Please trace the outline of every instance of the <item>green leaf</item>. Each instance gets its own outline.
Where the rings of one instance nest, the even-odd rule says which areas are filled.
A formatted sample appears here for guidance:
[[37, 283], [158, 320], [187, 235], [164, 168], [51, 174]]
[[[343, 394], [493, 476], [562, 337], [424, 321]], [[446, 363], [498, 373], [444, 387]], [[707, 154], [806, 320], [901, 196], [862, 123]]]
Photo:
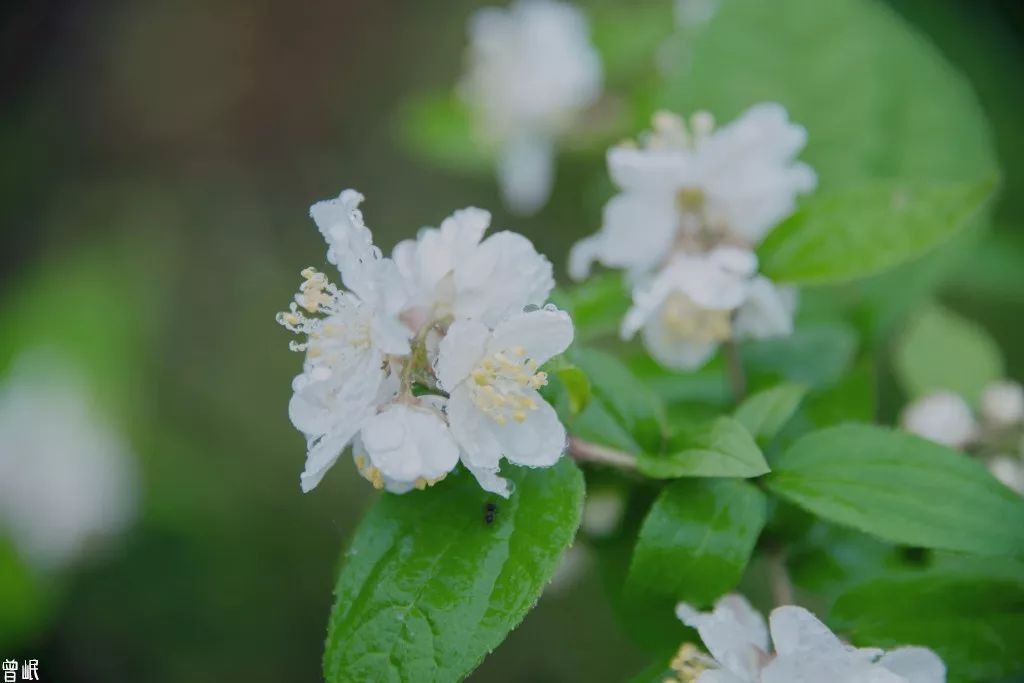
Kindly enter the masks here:
[[[572, 461], [564, 458], [554, 467], [534, 470], [513, 468], [508, 474], [517, 487], [509, 500], [496, 499], [480, 489], [469, 473], [461, 472], [425, 492], [402, 495], [382, 494], [361, 523], [346, 555], [335, 591], [337, 599], [330, 618], [324, 663], [326, 681], [457, 681], [465, 676], [508, 635], [535, 603], [577, 530], [583, 502], [583, 477]], [[492, 524], [485, 520], [484, 505], [489, 502], [497, 505]]]
[[[591, 387], [592, 404], [599, 403], [600, 407], [593, 411], [607, 414], [639, 446], [650, 449], [660, 446], [665, 431], [664, 420], [664, 408], [657, 396], [642, 382], [635, 377], [616, 357], [604, 352], [585, 348], [577, 348], [570, 352], [570, 360], [588, 376]], [[574, 421], [570, 426], [570, 430], [575, 432]], [[591, 411], [589, 405], [582, 415]]]
[[722, 412], [734, 403], [734, 396], [728, 380], [728, 374], [720, 354], [713, 357], [706, 365], [699, 369], [683, 373], [671, 371], [658, 364], [646, 351], [639, 347], [634, 347], [631, 354], [627, 356], [630, 370], [667, 404], [698, 403], [720, 407]]
[[686, 477], [757, 477], [770, 471], [762, 453], [750, 434], [741, 423], [730, 417], [723, 416], [701, 425], [689, 427], [670, 437], [662, 451], [656, 454], [642, 452], [637, 455], [638, 470], [646, 476], [659, 479]]
[[931, 306], [913, 318], [896, 343], [893, 354], [894, 368], [906, 392], [914, 398], [938, 391], [951, 391], [975, 403], [987, 384], [1004, 376], [1003, 358], [998, 345], [985, 330], [972, 322], [938, 306]]
[[947, 664], [950, 682], [986, 681], [1024, 671], [1024, 566], [1019, 563], [1000, 565], [988, 561], [938, 567], [919, 572], [905, 572], [868, 581], [851, 589], [839, 597], [831, 613], [831, 621], [856, 643], [888, 648], [911, 644], [932, 648]]
[[566, 418], [566, 425], [570, 433], [575, 437], [583, 440], [631, 454], [639, 452], [643, 450], [632, 435], [609, 410], [604, 403], [599, 400], [592, 400], [580, 414]]
[[493, 164], [492, 157], [474, 136], [469, 110], [457, 97], [455, 92], [427, 95], [411, 100], [399, 114], [399, 131], [404, 144], [417, 155], [434, 164], [456, 171], [479, 173], [489, 171]]
[[32, 570], [17, 553], [15, 546], [0, 536], [0, 604], [4, 605], [0, 613], [0, 646], [9, 652], [16, 648], [32, 642], [36, 638], [50, 616], [55, 602], [46, 592], [46, 588]]
[[655, 501], [641, 527], [625, 588], [626, 603], [655, 602], [672, 616], [674, 604], [681, 600], [701, 606], [707, 605], [736, 586], [742, 576], [766, 519], [766, 498], [761, 491], [747, 482], [731, 479], [716, 480], [679, 480], [666, 487]]
[[806, 387], [796, 384], [781, 384], [748, 397], [735, 411], [735, 418], [756, 438], [769, 441], [776, 435], [796, 411], [807, 392]]
[[551, 369], [551, 373], [565, 390], [568, 400], [570, 413], [574, 415], [580, 413], [589, 402], [591, 395], [591, 388], [589, 380], [584, 372], [576, 366], [569, 364], [564, 364]]
[[672, 655], [667, 654], [657, 658], [642, 670], [629, 679], [629, 683], [664, 683], [669, 680], [676, 680], [675, 677], [676, 672], [670, 668], [670, 663], [672, 659]]
[[875, 385], [875, 366], [867, 362], [860, 364], [838, 380], [835, 384], [820, 390], [808, 396], [804, 404], [804, 411], [818, 429], [847, 422], [871, 422], [875, 418], [877, 399], [877, 389]]
[[758, 102], [773, 101], [785, 105], [792, 120], [807, 128], [808, 144], [801, 157], [817, 171], [822, 192], [876, 178], [977, 181], [991, 176], [997, 166], [985, 116], [968, 82], [943, 58], [942, 54], [888, 7], [874, 0], [774, 0], [731, 0], [722, 4], [707, 28], [693, 36], [689, 59], [679, 65], [659, 104], [684, 114], [705, 108], [726, 122]]
[[857, 349], [857, 334], [850, 326], [842, 324], [830, 323], [800, 327], [791, 336], [748, 341], [741, 348], [744, 364], [749, 374], [753, 375], [752, 380], [765, 375], [775, 381], [782, 380], [803, 384], [813, 388], [828, 385], [839, 379], [849, 366]]
[[972, 256], [976, 244], [988, 228], [988, 221], [979, 219], [925, 256], [851, 285], [841, 285], [837, 288], [822, 288], [822, 292], [834, 301], [837, 294], [855, 306], [851, 311], [855, 315], [866, 346], [877, 346], [890, 342], [894, 329], [899, 327], [910, 314], [924, 307], [962, 263], [979, 263]]
[[[953, 287], [965, 297], [993, 300], [1020, 305], [1024, 300], [1024, 245], [1019, 242], [1012, 224], [998, 226], [980, 242], [974, 245], [967, 257], [963, 259], [956, 272], [952, 275]], [[1005, 198], [1000, 205], [1001, 215], [1005, 204]], [[983, 269], [977, 266], [983, 262]]]
[[897, 547], [883, 542], [872, 536], [847, 528], [815, 520], [811, 528], [803, 534], [802, 538], [791, 544], [787, 563], [792, 580], [796, 586], [830, 602], [842, 592], [854, 585], [899, 567], [901, 553]]
[[982, 181], [960, 182], [906, 181], [880, 181], [816, 194], [806, 201], [800, 209], [772, 231], [758, 250], [761, 267], [767, 276], [777, 281], [804, 284], [830, 284], [862, 278], [884, 271], [923, 255], [969, 224], [982, 208], [996, 187], [996, 179], [989, 177]]
[[765, 481], [771, 490], [822, 518], [878, 536], [891, 542], [989, 555], [1024, 555], [1024, 500], [994, 479], [980, 463], [958, 452], [905, 433], [879, 427], [849, 424], [816, 431], [798, 440], [774, 462], [773, 472]]

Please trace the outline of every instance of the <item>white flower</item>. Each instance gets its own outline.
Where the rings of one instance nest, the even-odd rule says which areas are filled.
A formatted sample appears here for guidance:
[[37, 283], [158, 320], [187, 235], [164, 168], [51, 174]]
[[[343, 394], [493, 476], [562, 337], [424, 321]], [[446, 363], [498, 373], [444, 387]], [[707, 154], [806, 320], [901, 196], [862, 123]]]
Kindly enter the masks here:
[[549, 359], [565, 350], [572, 341], [573, 327], [568, 314], [548, 307], [515, 315], [500, 323], [492, 330], [477, 320], [459, 320], [453, 323], [441, 343], [436, 369], [440, 387], [449, 392], [447, 411], [452, 432], [462, 451], [462, 461], [485, 489], [504, 496], [510, 493], [507, 481], [497, 476], [502, 456], [515, 464], [533, 467], [552, 466], [564, 452], [566, 433], [553, 408], [542, 399], [537, 390], [547, 382], [546, 374], [536, 369]]
[[617, 489], [598, 489], [594, 491], [588, 491], [585, 502], [581, 522], [581, 530], [592, 537], [599, 538], [611, 536], [618, 528], [621, 523], [625, 510], [626, 501], [622, 492]]
[[[409, 354], [411, 331], [398, 320], [405, 301], [405, 286], [393, 262], [380, 256], [357, 208], [363, 197], [353, 190], [345, 190], [337, 200], [316, 203], [309, 211], [328, 244], [328, 260], [338, 265], [347, 291], [337, 289], [324, 275], [309, 267], [301, 273], [305, 279], [288, 312], [279, 314], [277, 320], [289, 330], [307, 336], [306, 342], [292, 345], [294, 349], [307, 352], [303, 373], [295, 378], [289, 412], [293, 424], [307, 437], [307, 462], [299, 482], [306, 493], [316, 487], [366, 421], [375, 413], [389, 373], [384, 361], [387, 354]], [[300, 306], [306, 313], [322, 317], [310, 317], [299, 310]]]
[[592, 104], [600, 96], [602, 73], [599, 55], [590, 42], [585, 16], [572, 5], [552, 0], [520, 0], [505, 9], [491, 7], [478, 10], [469, 22], [468, 68], [460, 87], [462, 95], [473, 109], [478, 130], [484, 141], [498, 148], [498, 179], [505, 201], [514, 211], [531, 214], [546, 202], [553, 179], [553, 141], [571, 126], [581, 111]]
[[1003, 455], [998, 455], [988, 461], [988, 468], [995, 478], [1012, 490], [1024, 496], [1024, 461], [1019, 457]]
[[664, 112], [654, 116], [654, 132], [647, 136], [642, 147], [621, 145], [608, 152], [609, 173], [621, 192], [606, 204], [601, 231], [575, 245], [570, 255], [569, 273], [575, 280], [586, 277], [594, 260], [609, 267], [625, 269], [635, 277], [659, 268], [678, 245], [704, 249], [724, 242], [752, 246], [758, 244], [770, 229], [794, 210], [797, 195], [813, 190], [817, 179], [810, 166], [793, 160], [806, 143], [805, 129], [789, 122], [783, 106], [766, 102], [750, 108], [738, 119], [714, 133], [711, 116], [702, 112], [694, 115], [688, 130], [681, 118]]
[[737, 311], [734, 323], [734, 334], [737, 339], [751, 338], [756, 339], [791, 335], [795, 326], [793, 322], [798, 300], [798, 292], [794, 286], [778, 286], [767, 278], [759, 275], [750, 280], [746, 299]]
[[[535, 391], [547, 381], [536, 366], [567, 347], [573, 333], [567, 314], [548, 309], [524, 313], [526, 306], [543, 304], [554, 285], [551, 265], [523, 236], [504, 231], [483, 239], [491, 214], [473, 207], [456, 212], [439, 227], [422, 230], [417, 239], [400, 243], [388, 259], [377, 249], [357, 207], [363, 197], [348, 189], [335, 200], [315, 204], [310, 211], [328, 245], [328, 260], [339, 267], [344, 291], [312, 268], [302, 271], [305, 280], [288, 311], [277, 316], [283, 326], [307, 338], [291, 347], [306, 354], [303, 372], [295, 378], [289, 412], [292, 422], [307, 438], [307, 463], [300, 479], [303, 492], [313, 489], [350, 444], [357, 471], [377, 488], [399, 493], [428, 487], [441, 480], [462, 460], [485, 489], [509, 495], [508, 483], [497, 474], [502, 454], [515, 463], [537, 466], [553, 465], [565, 443], [565, 432], [551, 408]], [[512, 420], [516, 426], [480, 428], [474, 410], [483, 407], [494, 425]], [[480, 339], [480, 348], [462, 345], [467, 329]]]
[[1011, 381], [1001, 381], [991, 383], [985, 388], [981, 397], [981, 415], [985, 423], [997, 429], [1009, 428], [1019, 424], [1024, 420], [1024, 389], [1019, 383]]
[[95, 404], [75, 370], [61, 359], [44, 352], [17, 360], [11, 375], [0, 388], [0, 533], [8, 536], [26, 560], [43, 569], [56, 569], [66, 566], [84, 554], [93, 542], [107, 539], [124, 530], [134, 516], [137, 481], [133, 458], [126, 443], [96, 411]]
[[684, 27], [697, 27], [707, 23], [712, 19], [719, 9], [720, 0], [675, 0], [675, 16], [677, 25]]
[[646, 349], [658, 362], [670, 368], [688, 370], [701, 366], [714, 354], [720, 344], [732, 338], [755, 338], [784, 335], [791, 333], [796, 300], [795, 290], [778, 288], [765, 278], [755, 275], [757, 260], [752, 251], [733, 247], [719, 247], [705, 253], [677, 252], [669, 263], [649, 281], [633, 288], [633, 303], [622, 323], [621, 336], [628, 340], [641, 330]]
[[876, 649], [857, 649], [843, 643], [809, 611], [797, 606], [783, 606], [772, 611], [767, 626], [763, 617], [740, 595], [723, 596], [712, 612], [701, 613], [684, 603], [677, 604], [676, 613], [683, 623], [697, 630], [711, 657], [703, 655], [690, 646], [684, 646], [671, 666], [689, 683], [844, 683], [945, 683], [945, 665], [931, 650], [918, 647], [900, 648], [887, 653]]
[[473, 318], [491, 326], [529, 305], [539, 306], [546, 301], [554, 285], [551, 262], [538, 253], [530, 241], [517, 233], [502, 231], [482, 239], [491, 219], [490, 212], [471, 207], [457, 211], [437, 228], [423, 228], [415, 240], [404, 240], [395, 247], [393, 257], [413, 296], [402, 316], [413, 329], [451, 318]]
[[686, 124], [680, 117], [664, 112], [654, 115], [653, 131], [642, 137], [639, 145], [623, 145], [608, 151], [609, 172], [621, 191], [605, 205], [601, 231], [576, 243], [570, 252], [569, 273], [576, 280], [587, 276], [594, 262], [625, 270], [632, 289], [633, 305], [622, 322], [621, 337], [629, 339], [642, 330], [643, 341], [651, 356], [665, 367], [692, 371], [708, 361], [721, 343], [728, 340], [788, 335], [792, 332], [797, 293], [793, 287], [779, 287], [757, 272], [757, 260], [752, 250], [775, 225], [794, 210], [797, 195], [814, 189], [817, 177], [809, 167], [793, 160], [807, 140], [803, 128], [790, 123], [782, 106], [769, 103], [754, 106], [734, 122], [715, 132], [712, 116], [700, 111]]
[[978, 426], [969, 407], [962, 397], [952, 392], [938, 392], [919, 399], [907, 407], [902, 414], [901, 423], [905, 430], [935, 442], [952, 448], [961, 449], [973, 442], [978, 437]]

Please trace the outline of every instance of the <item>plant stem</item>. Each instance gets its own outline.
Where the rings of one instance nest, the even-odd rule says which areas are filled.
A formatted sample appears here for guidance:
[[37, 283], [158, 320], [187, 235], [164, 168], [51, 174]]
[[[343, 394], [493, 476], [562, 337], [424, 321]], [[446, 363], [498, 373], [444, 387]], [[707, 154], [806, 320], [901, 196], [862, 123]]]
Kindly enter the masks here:
[[781, 549], [775, 549], [768, 552], [766, 559], [770, 578], [771, 588], [774, 604], [778, 606], [794, 604], [794, 591], [785, 562], [785, 551]]
[[725, 352], [730, 384], [737, 403], [743, 401], [746, 396], [747, 383], [738, 344], [734, 338], [730, 338], [725, 344]]
[[636, 470], [636, 458], [630, 454], [588, 442], [576, 437], [570, 437], [569, 444], [569, 453], [577, 462], [589, 462], [602, 464], [622, 469]]

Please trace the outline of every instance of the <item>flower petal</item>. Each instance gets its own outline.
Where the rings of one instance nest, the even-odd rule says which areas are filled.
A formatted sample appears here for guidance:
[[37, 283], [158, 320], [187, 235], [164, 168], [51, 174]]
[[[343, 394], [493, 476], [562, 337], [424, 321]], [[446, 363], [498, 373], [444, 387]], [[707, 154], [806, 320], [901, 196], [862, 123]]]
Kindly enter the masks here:
[[394, 404], [367, 420], [363, 425], [360, 435], [361, 442], [371, 463], [378, 468], [385, 478], [405, 484], [411, 483], [421, 478], [431, 482], [451, 471], [459, 459], [459, 451], [440, 415], [429, 408], [399, 404]]
[[472, 320], [459, 320], [452, 324], [440, 342], [438, 356], [435, 371], [441, 388], [450, 392], [468, 376], [483, 354], [490, 335], [489, 329], [482, 323]]
[[490, 236], [468, 257], [456, 265], [454, 273], [456, 291], [454, 313], [457, 318], [477, 319], [492, 327], [509, 315], [520, 312], [528, 305], [540, 305], [544, 303], [554, 285], [551, 262], [545, 257], [539, 254], [528, 239], [519, 234], [503, 231]]
[[513, 488], [510, 481], [500, 476], [498, 468], [489, 468], [477, 467], [465, 462], [463, 463], [475, 478], [482, 489], [489, 492], [494, 493], [508, 499], [512, 492]]
[[830, 651], [847, 652], [847, 647], [816, 616], [802, 607], [790, 605], [775, 608], [769, 618], [771, 636], [777, 655], [799, 654], [811, 652], [826, 653]]
[[604, 206], [599, 259], [606, 266], [626, 269], [636, 272], [644, 272], [657, 266], [669, 251], [678, 226], [678, 218], [673, 193], [647, 191], [643, 192], [623, 192], [613, 198]]
[[618, 146], [610, 148], [607, 154], [607, 162], [609, 173], [614, 183], [624, 191], [639, 191], [660, 190], [664, 193], [674, 194], [681, 186], [681, 179], [689, 175], [689, 168], [694, 162], [693, 156], [686, 149], [639, 149], [634, 147]]
[[338, 266], [340, 257], [345, 253], [361, 254], [370, 250], [372, 246], [372, 235], [364, 223], [359, 206], [364, 199], [362, 194], [352, 189], [346, 189], [336, 198], [317, 202], [310, 207], [309, 213], [328, 245], [328, 261]]
[[763, 276], [757, 276], [750, 283], [747, 298], [737, 312], [734, 327], [734, 333], [737, 338], [765, 338], [793, 334], [793, 320], [796, 308], [798, 294], [795, 287], [778, 286]]
[[980, 429], [970, 407], [960, 395], [952, 392], [944, 391], [928, 395], [917, 400], [905, 409], [901, 417], [901, 424], [904, 429], [934, 442], [958, 449], [966, 447], [977, 438]]
[[694, 339], [686, 340], [679, 339], [665, 329], [661, 316], [654, 316], [647, 323], [642, 332], [644, 346], [650, 355], [660, 364], [671, 369], [685, 371], [695, 370], [705, 365], [717, 352], [719, 344], [715, 342], [706, 342]]
[[300, 477], [300, 485], [303, 493], [307, 493], [315, 488], [338, 459], [355, 434], [366, 415], [358, 415], [341, 425], [331, 434], [320, 438], [310, 443], [304, 469]]
[[568, 266], [568, 274], [573, 281], [581, 281], [588, 277], [594, 263], [599, 261], [604, 249], [603, 245], [604, 235], [599, 232], [580, 240], [573, 245], [570, 250]]
[[[293, 380], [292, 386], [294, 393], [289, 403], [289, 416], [294, 426], [309, 437], [316, 437], [340, 429], [337, 423], [346, 421], [350, 416], [361, 414], [366, 406], [372, 403], [385, 377], [381, 367], [379, 354], [370, 352], [342, 368], [329, 369], [325, 366], [310, 366]], [[328, 373], [325, 379], [318, 379], [320, 371]]]
[[344, 286], [364, 300], [368, 299], [375, 286], [373, 282], [378, 277], [377, 266], [381, 259], [381, 252], [373, 245], [372, 234], [364, 223], [362, 214], [358, 207], [364, 198], [359, 192], [349, 189], [342, 192], [338, 198], [318, 202], [311, 206], [310, 214], [328, 245], [327, 260], [337, 266]]
[[472, 469], [483, 469], [497, 472], [502, 455], [502, 448], [497, 439], [490, 429], [493, 421], [478, 409], [472, 399], [469, 387], [460, 383], [451, 393], [446, 407], [452, 434], [462, 450], [462, 462]]
[[550, 139], [544, 135], [533, 133], [527, 133], [513, 136], [501, 146], [497, 162], [497, 177], [503, 200], [511, 211], [519, 215], [533, 215], [548, 201], [554, 178], [554, 153]]
[[785, 108], [775, 103], [762, 103], [749, 109], [737, 119], [703, 140], [698, 147], [694, 178], [706, 195], [705, 211], [713, 222], [723, 223], [753, 246], [758, 243], [770, 229], [794, 210], [796, 195], [811, 191], [816, 186], [816, 176], [810, 167], [793, 159], [806, 144], [806, 131], [800, 126], [790, 123]]
[[750, 681], [756, 681], [761, 662], [768, 648], [767, 629], [762, 616], [740, 595], [732, 594], [724, 597], [717, 602], [712, 612], [706, 613], [699, 612], [686, 603], [679, 603], [676, 608], [676, 615], [685, 624], [697, 630], [705, 646], [716, 661], [725, 669]]
[[505, 351], [520, 346], [525, 350], [525, 356], [541, 365], [554, 356], [563, 352], [572, 342], [574, 331], [572, 322], [568, 313], [549, 306], [541, 309], [517, 314], [498, 324], [487, 346], [487, 354]]
[[534, 402], [536, 409], [529, 411], [522, 423], [511, 419], [503, 425], [487, 418], [486, 426], [497, 441], [505, 458], [515, 464], [531, 467], [547, 467], [556, 463], [566, 448], [566, 431], [553, 408], [534, 391], [530, 390], [526, 393]]
[[699, 677], [696, 679], [695, 683], [758, 683], [755, 679], [745, 677], [741, 677], [722, 669], [710, 669], [701, 673]]
[[904, 678], [907, 683], [945, 683], [946, 677], [946, 667], [938, 655], [929, 649], [920, 647], [904, 647], [888, 652], [878, 661], [879, 665]]
[[719, 247], [704, 255], [684, 255], [673, 262], [677, 280], [682, 290], [700, 306], [715, 310], [729, 310], [740, 306], [749, 294], [749, 278], [756, 272], [757, 260], [752, 251], [733, 247]]

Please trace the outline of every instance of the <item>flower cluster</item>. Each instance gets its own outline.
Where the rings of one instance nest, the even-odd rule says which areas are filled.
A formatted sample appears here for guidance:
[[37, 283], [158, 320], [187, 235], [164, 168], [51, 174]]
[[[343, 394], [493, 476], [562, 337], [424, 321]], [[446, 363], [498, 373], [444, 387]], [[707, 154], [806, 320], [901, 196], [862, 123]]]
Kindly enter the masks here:
[[302, 373], [295, 378], [289, 410], [292, 423], [307, 437], [307, 462], [300, 481], [304, 492], [313, 489], [350, 443], [356, 467], [375, 487], [398, 493], [440, 482], [461, 460], [485, 490], [509, 496], [510, 483], [498, 475], [501, 458], [530, 467], [553, 466], [564, 450], [567, 435], [555, 412], [537, 393], [548, 379], [538, 367], [567, 348], [574, 334], [569, 315], [544, 304], [553, 286], [551, 265], [524, 236], [502, 231], [483, 239], [491, 214], [473, 207], [457, 211], [437, 228], [422, 229], [416, 239], [400, 242], [389, 259], [375, 246], [358, 207], [364, 197], [348, 189], [336, 199], [315, 204], [309, 212], [328, 243], [327, 260], [340, 269], [342, 288], [312, 268], [303, 271], [304, 280], [289, 310], [278, 315], [278, 322], [306, 339], [291, 346], [307, 355]]
[[792, 332], [797, 293], [790, 287], [779, 287], [756, 272], [758, 265], [753, 249], [777, 223], [794, 211], [797, 195], [813, 190], [817, 178], [809, 166], [793, 160], [807, 141], [804, 129], [790, 122], [782, 106], [765, 102], [751, 108], [732, 123], [716, 130], [712, 117], [704, 111], [691, 116], [689, 124], [676, 115], [660, 112], [653, 118], [653, 129], [634, 143], [613, 147], [608, 154], [609, 174], [621, 191], [605, 205], [601, 231], [577, 243], [570, 254], [569, 274], [576, 280], [586, 278], [594, 262], [625, 270], [632, 289], [633, 304], [622, 324], [621, 336], [628, 340], [639, 332], [652, 356], [668, 368], [687, 370], [701, 367], [724, 341], [737, 338], [785, 335]]
[[974, 412], [962, 396], [951, 391], [941, 391], [920, 398], [906, 408], [900, 418], [904, 429], [935, 442], [960, 450], [967, 450], [984, 459], [993, 475], [1011, 489], [1024, 495], [1024, 388], [1017, 382], [1005, 380], [990, 383], [982, 392], [979, 409], [980, 415], [976, 417]]
[[945, 683], [946, 668], [939, 657], [929, 649], [918, 647], [904, 647], [887, 652], [877, 649], [858, 649], [845, 644], [811, 613], [803, 608], [791, 605], [775, 608], [767, 621], [741, 595], [733, 594], [719, 599], [712, 612], [701, 613], [684, 603], [677, 605], [676, 613], [683, 623], [697, 630], [710, 655], [706, 655], [691, 644], [685, 644], [669, 666], [676, 675], [675, 683], [792, 683], [799, 682], [862, 683]]
[[520, 0], [507, 9], [485, 8], [473, 14], [469, 26], [468, 68], [460, 87], [461, 94], [473, 111], [477, 131], [485, 144], [497, 150], [497, 176], [504, 200], [511, 209], [524, 214], [533, 213], [547, 201], [553, 182], [553, 142], [571, 127], [581, 111], [595, 102], [601, 93], [602, 69], [599, 55], [590, 42], [586, 18], [576, 7], [553, 0]]

